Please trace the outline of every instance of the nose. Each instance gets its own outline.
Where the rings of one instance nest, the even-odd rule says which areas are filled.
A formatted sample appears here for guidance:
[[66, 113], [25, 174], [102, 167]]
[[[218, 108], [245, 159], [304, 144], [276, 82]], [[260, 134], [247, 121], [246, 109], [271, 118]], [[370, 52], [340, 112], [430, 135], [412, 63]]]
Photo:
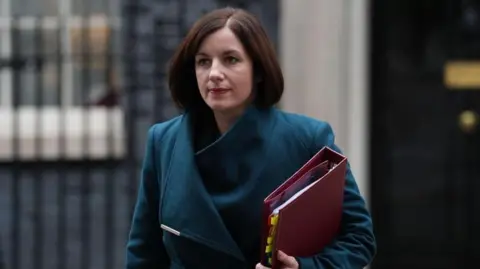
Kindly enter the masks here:
[[209, 75], [209, 79], [214, 82], [216, 82], [220, 81], [224, 79], [224, 74], [223, 72], [221, 63], [218, 62], [220, 61], [214, 60], [212, 63]]

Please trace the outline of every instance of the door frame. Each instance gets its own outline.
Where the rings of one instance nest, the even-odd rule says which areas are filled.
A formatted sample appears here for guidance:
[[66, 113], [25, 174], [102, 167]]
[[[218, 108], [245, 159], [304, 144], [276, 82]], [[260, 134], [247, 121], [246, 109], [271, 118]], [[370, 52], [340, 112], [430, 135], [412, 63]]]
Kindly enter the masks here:
[[[285, 79], [285, 90], [281, 105], [282, 109], [303, 114], [329, 122], [332, 126], [336, 135], [336, 142], [348, 157], [359, 188], [367, 203], [370, 208], [369, 144], [370, 138], [369, 117], [369, 26], [370, 0], [340, 0], [332, 1], [328, 0], [300, 1], [281, 0], [280, 33], [279, 43], [281, 60]], [[339, 27], [330, 27], [334, 25]]]
[[[381, 118], [384, 114], [385, 108], [382, 104], [381, 100], [385, 100], [384, 93], [380, 90], [386, 78], [385, 69], [381, 67], [385, 65], [385, 59], [381, 56], [385, 55], [385, 45], [382, 43], [383, 29], [382, 23], [384, 23], [381, 13], [385, 1], [374, 0], [370, 0], [370, 32], [368, 37], [370, 42], [369, 49], [369, 72], [369, 100], [370, 104], [369, 109], [369, 141], [371, 141], [369, 148], [369, 164], [368, 168], [371, 182], [370, 186], [370, 192], [371, 212], [375, 229], [375, 234], [387, 234], [390, 232], [384, 229], [391, 227], [388, 223], [389, 219], [387, 214], [389, 205], [385, 203], [385, 199], [382, 198], [383, 191], [386, 187], [385, 181], [380, 179], [389, 177], [389, 173], [388, 169], [391, 165], [380, 167], [374, 163], [374, 156], [386, 156], [390, 149], [385, 146], [389, 145], [385, 141], [386, 126], [379, 124]], [[384, 259], [387, 254], [383, 254], [383, 250], [379, 248], [377, 256]], [[371, 268], [378, 268], [374, 265], [379, 260], [375, 259]]]

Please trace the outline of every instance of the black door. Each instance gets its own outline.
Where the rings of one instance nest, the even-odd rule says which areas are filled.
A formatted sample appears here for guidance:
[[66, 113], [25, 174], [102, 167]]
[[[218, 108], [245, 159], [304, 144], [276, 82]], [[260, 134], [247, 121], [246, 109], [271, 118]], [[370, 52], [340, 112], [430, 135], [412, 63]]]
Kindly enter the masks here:
[[372, 209], [378, 245], [378, 254], [372, 268], [449, 269], [478, 267], [480, 247], [480, 128], [478, 124], [480, 109], [480, 0], [372, 0], [371, 71], [371, 141]]

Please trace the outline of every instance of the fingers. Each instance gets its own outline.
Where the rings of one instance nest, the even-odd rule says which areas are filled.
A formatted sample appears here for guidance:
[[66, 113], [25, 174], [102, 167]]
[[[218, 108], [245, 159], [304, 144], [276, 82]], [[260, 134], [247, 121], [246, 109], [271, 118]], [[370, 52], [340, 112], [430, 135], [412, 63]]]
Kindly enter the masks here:
[[[295, 257], [287, 255], [282, 251], [278, 251], [277, 253], [277, 257], [278, 261], [282, 264], [282, 269], [295, 269], [299, 267], [299, 265]], [[256, 269], [271, 269], [268, 267], [263, 266], [261, 263], [258, 263], [255, 268]]]
[[286, 254], [282, 251], [278, 251], [277, 255], [277, 259], [287, 268], [298, 268], [298, 264], [297, 260], [293, 257]]

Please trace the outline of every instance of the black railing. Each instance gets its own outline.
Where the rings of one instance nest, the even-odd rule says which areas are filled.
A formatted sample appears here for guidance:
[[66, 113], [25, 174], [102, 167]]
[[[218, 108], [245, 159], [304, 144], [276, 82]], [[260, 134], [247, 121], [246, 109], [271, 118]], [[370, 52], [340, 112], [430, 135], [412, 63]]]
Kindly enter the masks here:
[[[0, 263], [8, 268], [119, 268], [123, 260], [123, 245], [127, 234], [132, 204], [120, 200], [132, 201], [133, 191], [126, 190], [138, 177], [136, 173], [127, 178], [123, 163], [128, 155], [124, 138], [135, 132], [124, 129], [123, 108], [118, 102], [121, 91], [120, 83], [112, 79], [120, 76], [123, 53], [113, 50], [114, 42], [118, 42], [114, 35], [120, 33], [120, 29], [112, 27], [111, 18], [104, 18], [104, 24], [87, 26], [89, 20], [80, 18], [74, 26], [64, 26], [74, 22], [55, 18], [37, 18], [13, 17], [10, 25], [0, 25], [4, 37], [7, 32], [11, 42], [1, 44], [10, 48], [11, 53], [0, 60], [0, 71], [6, 71], [0, 79], [0, 96], [11, 96], [9, 100], [0, 100], [1, 127], [9, 131], [0, 132], [0, 194], [2, 212], [0, 219], [0, 239], [2, 254]], [[90, 99], [94, 85], [99, 93]]]
[[[131, 18], [126, 13], [123, 23], [117, 18], [96, 18], [96, 24], [89, 24], [90, 18], [37, 18], [13, 17], [10, 25], [0, 25], [3, 36], [7, 33], [11, 42], [2, 44], [10, 48], [10, 53], [0, 59], [0, 97], [11, 97], [0, 101], [0, 201], [0, 268], [12, 269], [29, 268], [47, 269], [80, 268], [122, 268], [124, 259], [124, 248], [136, 193], [144, 139], [148, 125], [163, 118], [153, 113], [163, 113], [151, 102], [149, 111], [141, 103], [142, 90], [135, 88], [131, 82], [129, 88], [124, 86], [124, 82], [115, 80], [123, 77], [123, 68], [126, 57], [119, 45], [124, 41], [125, 31], [119, 27]], [[166, 104], [161, 85], [155, 85], [149, 92], [155, 96], [156, 103]], [[141, 64], [153, 64], [156, 59], [145, 58], [135, 63], [130, 72], [137, 72]], [[135, 126], [143, 120], [144, 127]]]

